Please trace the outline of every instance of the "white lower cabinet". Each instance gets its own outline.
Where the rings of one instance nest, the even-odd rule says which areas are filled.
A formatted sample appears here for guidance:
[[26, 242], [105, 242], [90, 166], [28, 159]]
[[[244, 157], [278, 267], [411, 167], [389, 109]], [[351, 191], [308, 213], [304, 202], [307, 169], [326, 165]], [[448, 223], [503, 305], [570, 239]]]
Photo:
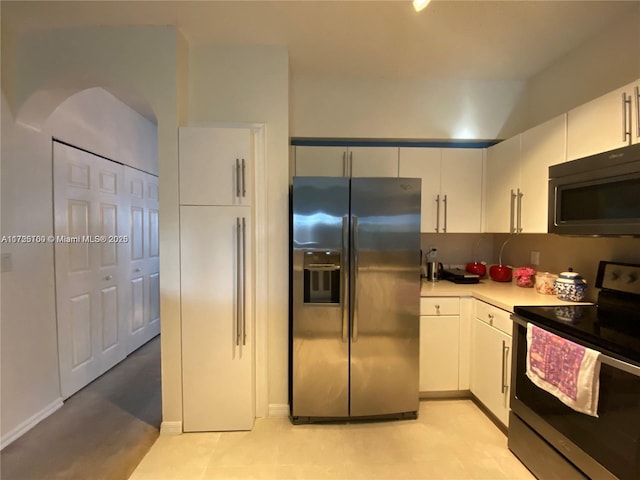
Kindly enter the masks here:
[[471, 393], [502, 423], [508, 427], [510, 386], [511, 340], [512, 323], [508, 312], [478, 300], [474, 300], [474, 316], [471, 332], [472, 337], [471, 350]]
[[420, 365], [419, 386], [420, 392], [448, 392], [469, 389], [468, 350], [469, 325], [467, 312], [471, 299], [455, 297], [422, 297], [421, 302], [420, 333]]
[[206, 431], [251, 430], [254, 421], [253, 356], [251, 257], [251, 220], [250, 207], [180, 206], [181, 259], [181, 272], [183, 399], [183, 431]]

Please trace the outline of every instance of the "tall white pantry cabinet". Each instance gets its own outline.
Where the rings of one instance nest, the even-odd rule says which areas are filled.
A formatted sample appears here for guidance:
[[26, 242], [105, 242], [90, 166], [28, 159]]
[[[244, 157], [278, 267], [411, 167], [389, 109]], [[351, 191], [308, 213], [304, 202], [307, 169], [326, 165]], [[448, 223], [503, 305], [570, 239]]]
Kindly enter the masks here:
[[183, 397], [183, 431], [212, 431], [251, 430], [255, 417], [254, 329], [253, 312], [253, 218], [252, 201], [254, 164], [252, 131], [247, 128], [187, 127], [179, 129], [181, 300]]

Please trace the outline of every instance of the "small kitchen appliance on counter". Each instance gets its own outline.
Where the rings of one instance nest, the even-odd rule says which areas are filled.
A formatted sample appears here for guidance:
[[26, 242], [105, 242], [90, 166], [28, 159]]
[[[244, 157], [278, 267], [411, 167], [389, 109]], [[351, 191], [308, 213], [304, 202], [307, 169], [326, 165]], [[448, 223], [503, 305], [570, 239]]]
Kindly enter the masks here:
[[[640, 265], [600, 261], [595, 286], [600, 289], [597, 305], [527, 306], [516, 306], [511, 317], [514, 322], [512, 373], [508, 443], [509, 449], [539, 478], [580, 478], [637, 480], [640, 475]], [[535, 385], [527, 376], [528, 324], [535, 326], [564, 340], [599, 352], [599, 379], [597, 417], [590, 416], [570, 408], [553, 395]], [[570, 369], [562, 378], [566, 386], [572, 378]], [[567, 365], [571, 366], [571, 355], [567, 355]]]
[[472, 284], [479, 283], [480, 275], [468, 272], [464, 270], [455, 268], [453, 269], [444, 269], [442, 273], [442, 278], [458, 284]]

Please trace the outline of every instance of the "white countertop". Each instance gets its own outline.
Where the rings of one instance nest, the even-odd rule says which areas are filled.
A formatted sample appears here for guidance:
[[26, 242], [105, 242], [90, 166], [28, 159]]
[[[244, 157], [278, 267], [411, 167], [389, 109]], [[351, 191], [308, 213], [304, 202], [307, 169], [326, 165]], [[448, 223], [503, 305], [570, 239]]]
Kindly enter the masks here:
[[432, 282], [422, 279], [421, 296], [426, 297], [442, 296], [473, 297], [513, 313], [515, 306], [541, 306], [548, 305], [552, 306], [563, 305], [589, 305], [589, 302], [572, 302], [560, 300], [554, 295], [539, 294], [532, 288], [519, 287], [515, 282], [495, 282], [490, 279], [481, 280], [479, 284], [456, 284], [446, 280]]

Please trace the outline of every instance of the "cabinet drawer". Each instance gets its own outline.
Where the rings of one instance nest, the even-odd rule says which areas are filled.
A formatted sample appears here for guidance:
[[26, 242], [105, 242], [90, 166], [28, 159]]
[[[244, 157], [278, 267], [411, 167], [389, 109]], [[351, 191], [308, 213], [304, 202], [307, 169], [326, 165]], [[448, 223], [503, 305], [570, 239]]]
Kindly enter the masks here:
[[460, 302], [459, 297], [421, 297], [420, 302], [420, 315], [459, 315], [460, 309]]
[[494, 306], [478, 300], [475, 300], [475, 317], [484, 322], [494, 327], [511, 336], [513, 323], [510, 317], [510, 313]]

